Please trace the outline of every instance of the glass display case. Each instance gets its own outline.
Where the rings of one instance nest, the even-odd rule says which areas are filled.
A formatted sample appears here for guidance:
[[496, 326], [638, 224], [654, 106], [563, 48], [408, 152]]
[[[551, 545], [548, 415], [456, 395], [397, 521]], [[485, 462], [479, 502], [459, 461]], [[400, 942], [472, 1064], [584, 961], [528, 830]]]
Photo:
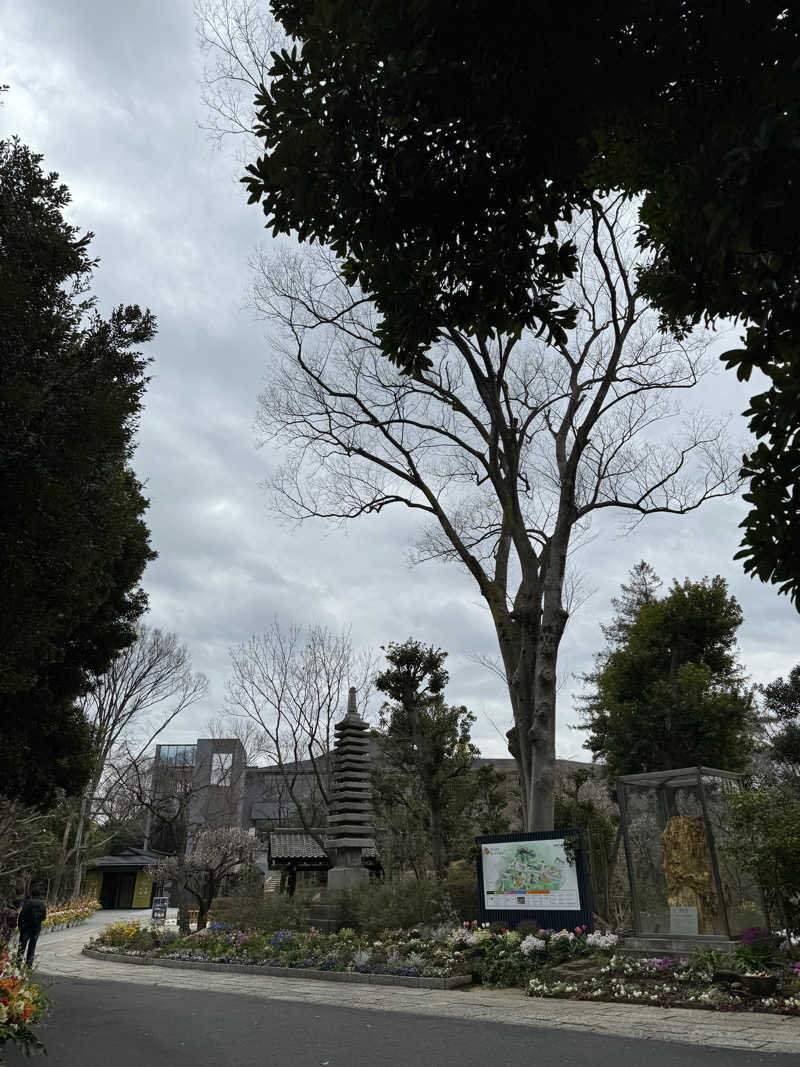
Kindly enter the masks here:
[[693, 767], [621, 776], [617, 780], [617, 791], [631, 890], [635, 935], [655, 937], [732, 938], [745, 929], [765, 923], [763, 901], [755, 879], [741, 871], [731, 858], [728, 807], [732, 794], [741, 789], [741, 774], [707, 767]]

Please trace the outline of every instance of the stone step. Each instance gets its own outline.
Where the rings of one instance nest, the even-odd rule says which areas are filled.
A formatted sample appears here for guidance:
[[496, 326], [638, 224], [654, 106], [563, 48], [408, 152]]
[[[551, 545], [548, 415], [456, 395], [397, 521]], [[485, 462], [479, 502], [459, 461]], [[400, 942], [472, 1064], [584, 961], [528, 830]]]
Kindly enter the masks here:
[[279, 872], [270, 874], [266, 879], [264, 885], [264, 893], [275, 893], [280, 891], [281, 877]]

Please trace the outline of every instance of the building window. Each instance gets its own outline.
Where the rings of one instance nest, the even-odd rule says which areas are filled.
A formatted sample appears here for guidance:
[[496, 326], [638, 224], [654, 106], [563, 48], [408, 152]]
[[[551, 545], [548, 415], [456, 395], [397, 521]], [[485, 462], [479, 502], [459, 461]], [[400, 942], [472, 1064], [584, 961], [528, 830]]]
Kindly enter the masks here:
[[192, 745], [159, 745], [157, 748], [157, 762], [166, 765], [178, 767], [193, 767], [195, 763], [196, 746]]
[[233, 753], [215, 752], [212, 756], [211, 779], [211, 785], [220, 786], [229, 786], [231, 783], [231, 775], [233, 759]]

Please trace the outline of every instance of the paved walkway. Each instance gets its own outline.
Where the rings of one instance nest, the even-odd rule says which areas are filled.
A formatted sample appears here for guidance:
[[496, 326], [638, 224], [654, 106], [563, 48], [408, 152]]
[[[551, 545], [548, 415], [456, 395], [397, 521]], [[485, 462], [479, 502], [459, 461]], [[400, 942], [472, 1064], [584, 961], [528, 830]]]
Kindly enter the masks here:
[[143, 912], [100, 912], [82, 926], [43, 936], [38, 943], [37, 968], [44, 974], [87, 979], [143, 984], [156, 987], [245, 994], [252, 997], [384, 1011], [488, 1021], [541, 1028], [560, 1028], [626, 1037], [678, 1042], [711, 1047], [800, 1054], [800, 1018], [763, 1014], [740, 1014], [681, 1009], [668, 1010], [650, 1006], [578, 1002], [524, 997], [520, 992], [476, 987], [450, 991], [333, 983], [271, 977], [175, 970], [98, 960], [82, 956], [81, 948], [93, 931], [121, 918], [142, 918]]

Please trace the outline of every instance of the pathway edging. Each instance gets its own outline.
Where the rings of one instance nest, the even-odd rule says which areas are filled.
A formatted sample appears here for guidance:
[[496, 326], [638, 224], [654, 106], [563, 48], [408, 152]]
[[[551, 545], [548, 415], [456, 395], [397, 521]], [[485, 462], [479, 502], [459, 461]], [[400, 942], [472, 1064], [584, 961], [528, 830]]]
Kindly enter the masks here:
[[133, 956], [124, 953], [104, 952], [84, 946], [81, 954], [97, 959], [132, 964], [156, 966], [172, 969], [181, 969], [275, 977], [304, 979], [363, 984], [433, 989], [451, 989], [472, 985], [472, 975], [460, 975], [448, 977], [420, 977], [352, 972], [325, 971], [308, 968], [297, 968], [165, 959], [157, 957]]

